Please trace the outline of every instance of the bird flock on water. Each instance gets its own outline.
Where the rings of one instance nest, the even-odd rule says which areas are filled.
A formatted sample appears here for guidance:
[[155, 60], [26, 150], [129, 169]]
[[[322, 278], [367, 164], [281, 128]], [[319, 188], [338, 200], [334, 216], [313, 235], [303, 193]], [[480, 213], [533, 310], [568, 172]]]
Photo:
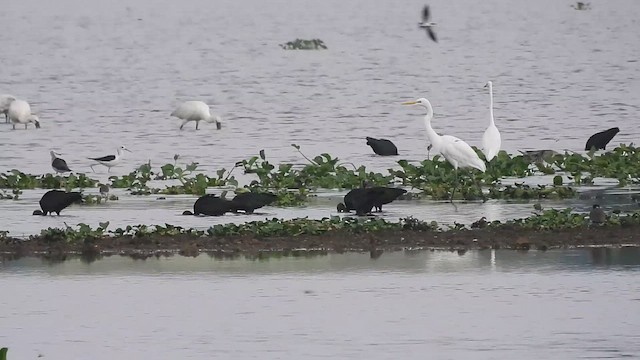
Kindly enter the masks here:
[[[489, 93], [489, 123], [482, 136], [482, 160], [469, 144], [457, 137], [450, 135], [440, 135], [432, 127], [434, 112], [431, 103], [425, 98], [403, 102], [402, 105], [421, 106], [426, 112], [424, 119], [426, 136], [430, 143], [428, 151], [432, 150], [439, 154], [453, 166], [455, 174], [454, 184], [450, 200], [451, 204], [458, 182], [458, 169], [471, 168], [485, 173], [488, 163], [498, 155], [502, 145], [501, 136], [494, 119], [493, 82], [489, 80], [485, 86]], [[225, 213], [242, 211], [248, 213], [272, 203], [276, 200], [276, 196], [268, 193], [249, 193], [237, 194], [232, 200], [210, 194], [198, 198], [194, 204], [194, 211], [185, 211], [184, 215], [202, 215], [219, 216]], [[368, 215], [372, 210], [382, 211], [382, 205], [390, 203], [407, 192], [403, 189], [384, 187], [372, 187], [364, 182], [361, 188], [353, 189], [344, 196], [344, 201], [336, 206], [339, 212], [355, 211], [357, 215]], [[0, 112], [4, 114], [6, 123], [11, 123], [14, 130], [22, 124], [26, 130], [29, 124], [33, 124], [36, 129], [41, 127], [40, 118], [32, 112], [30, 104], [12, 95], [0, 95]], [[180, 131], [188, 122], [194, 122], [197, 131], [201, 121], [213, 124], [219, 131], [223, 125], [221, 117], [211, 112], [209, 105], [201, 101], [187, 101], [180, 104], [170, 115], [181, 120]], [[59, 190], [51, 190], [44, 194], [40, 201], [41, 210], [34, 211], [34, 215], [60, 214], [63, 209], [74, 203], [82, 201], [80, 192], [66, 192]], [[366, 142], [378, 156], [398, 156], [398, 149], [390, 140], [366, 137]], [[116, 149], [116, 154], [87, 158], [95, 162], [90, 168], [95, 172], [94, 165], [102, 165], [106, 167], [108, 172], [123, 159], [125, 152], [132, 152], [122, 145]], [[595, 134], [589, 138], [584, 150], [603, 149], [620, 130], [616, 127]], [[422, 11], [422, 20], [418, 24], [432, 41], [437, 43], [438, 39], [434, 30], [437, 24], [431, 21], [431, 12], [429, 6], [425, 5]], [[72, 171], [60, 152], [50, 151], [52, 169], [59, 174]], [[537, 160], [554, 155], [552, 149], [522, 152], [524, 156]], [[593, 223], [602, 222], [603, 210], [595, 204], [590, 214]], [[109, 189], [108, 185], [100, 184], [100, 196], [107, 196]]]

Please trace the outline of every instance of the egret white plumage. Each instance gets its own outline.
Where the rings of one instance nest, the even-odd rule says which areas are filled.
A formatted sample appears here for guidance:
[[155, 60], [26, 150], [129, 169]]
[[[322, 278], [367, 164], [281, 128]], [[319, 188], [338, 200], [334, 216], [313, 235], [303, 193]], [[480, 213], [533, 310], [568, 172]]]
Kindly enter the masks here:
[[423, 9], [422, 21], [417, 25], [421, 28], [425, 29], [429, 37], [435, 42], [437, 42], [437, 39], [435, 33], [432, 28], [433, 27], [437, 25], [436, 23], [432, 22], [429, 21], [430, 17], [430, 13], [429, 6], [425, 5]]
[[198, 128], [199, 122], [203, 120], [210, 123], [215, 123], [218, 130], [221, 129], [221, 117], [210, 113], [210, 109], [208, 105], [201, 101], [187, 101], [183, 103], [175, 110], [170, 115], [183, 120], [180, 129], [182, 130], [184, 125], [188, 122], [192, 121], [196, 121], [196, 131]]
[[30, 106], [26, 101], [16, 99], [10, 103], [8, 113], [8, 117], [13, 124], [13, 130], [16, 124], [24, 124], [26, 130], [29, 123], [34, 123], [36, 128], [40, 128], [40, 125], [38, 116], [32, 114]]
[[431, 144], [433, 150], [439, 153], [454, 167], [456, 179], [451, 195], [450, 201], [452, 202], [453, 197], [457, 184], [458, 168], [474, 168], [484, 172], [486, 171], [486, 165], [479, 157], [470, 145], [458, 138], [450, 135], [438, 135], [431, 126], [431, 121], [433, 118], [433, 110], [432, 106], [428, 100], [424, 98], [420, 98], [414, 101], [403, 102], [402, 105], [419, 105], [423, 107], [428, 111], [424, 119], [428, 138]]
[[[93, 160], [104, 166], [108, 167], [108, 173], [112, 167], [116, 165], [123, 159], [124, 155], [124, 151], [132, 152], [123, 145], [121, 145], [117, 150], [116, 155], [109, 155], [97, 158], [90, 158], [88, 159]], [[93, 166], [97, 165], [95, 163], [89, 167], [95, 172]]]
[[53, 151], [50, 151], [51, 159], [51, 165], [54, 171], [57, 173], [71, 172], [72, 171], [68, 166], [65, 160], [59, 157], [61, 154], [57, 153]]
[[9, 124], [9, 119], [8, 114], [10, 103], [17, 99], [14, 96], [6, 94], [2, 95], [0, 95], [0, 113], [3, 113], [5, 116], [5, 122]]
[[484, 132], [482, 140], [482, 150], [484, 154], [487, 161], [491, 161], [497, 155], [500, 150], [501, 146], [501, 136], [499, 131], [495, 124], [494, 120], [493, 107], [493, 97], [492, 82], [488, 81], [484, 88], [489, 87], [490, 99], [490, 120], [488, 128]]

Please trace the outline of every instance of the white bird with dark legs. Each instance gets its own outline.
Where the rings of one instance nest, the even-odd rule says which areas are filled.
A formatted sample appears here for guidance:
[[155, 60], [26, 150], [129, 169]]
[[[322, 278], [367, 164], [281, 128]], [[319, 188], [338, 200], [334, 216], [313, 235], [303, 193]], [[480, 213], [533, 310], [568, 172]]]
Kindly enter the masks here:
[[59, 157], [62, 155], [53, 151], [50, 151], [51, 159], [51, 165], [53, 169], [56, 173], [61, 173], [70, 172], [72, 171], [68, 166], [65, 160]]
[[418, 23], [419, 27], [425, 29], [429, 37], [435, 42], [437, 42], [437, 39], [435, 33], [432, 28], [433, 27], [437, 25], [436, 23], [432, 22], [429, 21], [430, 17], [430, 13], [429, 6], [425, 5], [423, 9], [422, 22]]
[[8, 112], [8, 116], [9, 120], [13, 123], [13, 129], [15, 129], [16, 124], [24, 124], [26, 130], [29, 123], [33, 123], [36, 128], [40, 128], [40, 124], [38, 116], [31, 113], [30, 105], [26, 101], [22, 100], [15, 100], [10, 103]]
[[457, 187], [458, 173], [458, 168], [474, 168], [484, 172], [486, 171], [486, 166], [470, 145], [458, 138], [450, 135], [438, 135], [431, 126], [431, 121], [433, 118], [433, 110], [432, 106], [428, 100], [424, 98], [420, 98], [414, 101], [403, 102], [402, 105], [419, 105], [423, 107], [428, 111], [424, 119], [428, 138], [434, 151], [439, 153], [454, 167], [455, 173], [455, 181], [453, 189], [451, 193], [450, 202], [453, 203], [453, 196]]
[[[123, 158], [124, 154], [124, 151], [131, 152], [131, 151], [127, 149], [123, 144], [117, 150], [116, 155], [109, 155], [97, 158], [88, 158], [97, 162], [102, 165], [107, 167], [109, 172], [112, 167], [117, 165]], [[94, 164], [90, 166], [95, 173], [94, 166], [98, 164]]]
[[487, 162], [491, 161], [499, 153], [501, 146], [501, 136], [499, 131], [495, 124], [494, 120], [493, 107], [493, 97], [492, 82], [488, 81], [484, 88], [489, 87], [490, 99], [490, 105], [489, 109], [490, 114], [489, 125], [485, 131], [483, 135], [482, 142], [482, 150], [485, 156]]
[[9, 124], [9, 119], [8, 115], [9, 107], [12, 102], [16, 100], [14, 96], [6, 94], [2, 95], [0, 95], [0, 113], [4, 114], [5, 116], [5, 122]]
[[217, 130], [221, 129], [221, 117], [214, 114], [211, 114], [209, 106], [205, 103], [201, 101], [186, 101], [180, 105], [177, 109], [172, 112], [171, 116], [184, 120], [179, 128], [182, 130], [185, 124], [191, 121], [196, 121], [196, 131], [200, 121], [205, 121], [211, 123], [215, 123]]

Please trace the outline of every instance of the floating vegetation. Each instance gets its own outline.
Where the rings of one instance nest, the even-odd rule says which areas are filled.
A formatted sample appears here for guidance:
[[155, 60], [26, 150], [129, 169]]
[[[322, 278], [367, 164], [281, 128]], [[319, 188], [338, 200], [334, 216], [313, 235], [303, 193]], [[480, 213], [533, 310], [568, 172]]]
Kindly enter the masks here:
[[327, 47], [322, 40], [318, 39], [304, 40], [306, 39], [297, 39], [280, 45], [281, 48], [288, 50], [312, 50], [327, 49]]
[[65, 189], [68, 191], [77, 188], [85, 188], [94, 187], [97, 181], [88, 177], [83, 174], [63, 176], [49, 174], [41, 175], [32, 175], [26, 174], [16, 169], [14, 169], [4, 174], [0, 174], [0, 189], [33, 189], [37, 188], [48, 189]]

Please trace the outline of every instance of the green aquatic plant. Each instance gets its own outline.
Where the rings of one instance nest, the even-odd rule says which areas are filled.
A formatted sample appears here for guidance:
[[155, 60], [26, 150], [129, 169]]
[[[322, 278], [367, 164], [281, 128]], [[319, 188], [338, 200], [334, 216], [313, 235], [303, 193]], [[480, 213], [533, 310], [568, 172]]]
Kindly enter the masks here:
[[72, 189], [94, 187], [97, 181], [88, 177], [84, 174], [71, 174], [67, 176], [62, 176], [49, 174], [41, 175], [33, 175], [27, 174], [15, 169], [4, 174], [0, 174], [0, 188], [5, 189], [33, 189], [37, 188], [48, 189], [59, 189], [64, 188], [69, 191]]
[[2, 347], [4, 348], [0, 348], [0, 360], [7, 360], [7, 356], [8, 348], [6, 347]]

